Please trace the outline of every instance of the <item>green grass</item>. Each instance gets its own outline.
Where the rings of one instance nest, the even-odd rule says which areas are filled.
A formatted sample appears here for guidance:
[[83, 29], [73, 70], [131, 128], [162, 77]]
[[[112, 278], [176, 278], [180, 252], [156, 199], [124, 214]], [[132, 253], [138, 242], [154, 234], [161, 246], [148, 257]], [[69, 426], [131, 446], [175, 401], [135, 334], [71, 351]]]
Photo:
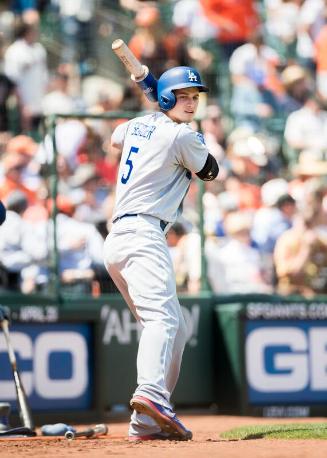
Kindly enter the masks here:
[[241, 427], [232, 429], [221, 434], [222, 438], [230, 440], [240, 440], [259, 439], [263, 438], [270, 439], [327, 439], [327, 422], [325, 423], [294, 423], [286, 424], [264, 425], [260, 425]]

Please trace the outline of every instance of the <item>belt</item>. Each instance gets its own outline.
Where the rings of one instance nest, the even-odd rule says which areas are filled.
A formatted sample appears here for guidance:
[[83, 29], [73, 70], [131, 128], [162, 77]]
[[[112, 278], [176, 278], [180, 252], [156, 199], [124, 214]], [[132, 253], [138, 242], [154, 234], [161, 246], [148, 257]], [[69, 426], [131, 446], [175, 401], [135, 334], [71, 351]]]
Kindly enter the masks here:
[[122, 216], [116, 217], [113, 221], [113, 223], [117, 222], [117, 221], [122, 219], [126, 217], [135, 217], [139, 215], [137, 214], [123, 214]]
[[[124, 214], [120, 216], [115, 218], [113, 221], [113, 223], [114, 223], [124, 218], [129, 217], [135, 217], [139, 215], [137, 214]], [[161, 228], [163, 232], [168, 224], [169, 223], [163, 220], [160, 220], [160, 228]]]

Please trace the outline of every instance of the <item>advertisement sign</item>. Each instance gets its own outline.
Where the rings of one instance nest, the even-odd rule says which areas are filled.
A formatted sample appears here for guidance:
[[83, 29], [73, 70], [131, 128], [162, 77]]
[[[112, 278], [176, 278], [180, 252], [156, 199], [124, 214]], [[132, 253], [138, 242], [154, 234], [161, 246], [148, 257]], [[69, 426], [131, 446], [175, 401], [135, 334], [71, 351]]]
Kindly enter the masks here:
[[[17, 360], [17, 364], [25, 390], [33, 410], [66, 410], [91, 408], [92, 399], [92, 330], [90, 324], [32, 323], [34, 324], [13, 324], [10, 328], [10, 335]], [[15, 409], [16, 394], [4, 336], [0, 332], [0, 401], [9, 401]]]
[[245, 320], [245, 365], [247, 385], [248, 401], [252, 404], [258, 405], [277, 404], [327, 404], [327, 327], [325, 319], [300, 319], [276, 319], [271, 308], [271, 316], [267, 319], [262, 319]]

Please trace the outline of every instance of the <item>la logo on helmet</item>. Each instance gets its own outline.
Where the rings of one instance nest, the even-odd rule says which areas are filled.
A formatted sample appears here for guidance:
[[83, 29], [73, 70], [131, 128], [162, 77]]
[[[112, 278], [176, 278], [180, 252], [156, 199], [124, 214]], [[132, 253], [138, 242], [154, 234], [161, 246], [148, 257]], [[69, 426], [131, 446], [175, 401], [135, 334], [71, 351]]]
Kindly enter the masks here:
[[197, 81], [197, 76], [193, 71], [189, 70], [188, 71], [188, 75], [189, 81], [194, 82], [192, 81]]

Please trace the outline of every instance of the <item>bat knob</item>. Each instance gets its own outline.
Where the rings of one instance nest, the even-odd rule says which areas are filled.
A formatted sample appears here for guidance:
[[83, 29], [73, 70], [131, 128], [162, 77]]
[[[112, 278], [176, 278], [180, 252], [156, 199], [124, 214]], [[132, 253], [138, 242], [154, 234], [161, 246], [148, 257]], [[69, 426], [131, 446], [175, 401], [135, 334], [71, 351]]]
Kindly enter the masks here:
[[113, 41], [112, 45], [112, 49], [115, 50], [120, 48], [124, 45], [124, 41], [121, 39], [117, 39]]
[[69, 440], [70, 440], [74, 439], [75, 435], [75, 432], [71, 431], [67, 431], [65, 434], [65, 438]]

